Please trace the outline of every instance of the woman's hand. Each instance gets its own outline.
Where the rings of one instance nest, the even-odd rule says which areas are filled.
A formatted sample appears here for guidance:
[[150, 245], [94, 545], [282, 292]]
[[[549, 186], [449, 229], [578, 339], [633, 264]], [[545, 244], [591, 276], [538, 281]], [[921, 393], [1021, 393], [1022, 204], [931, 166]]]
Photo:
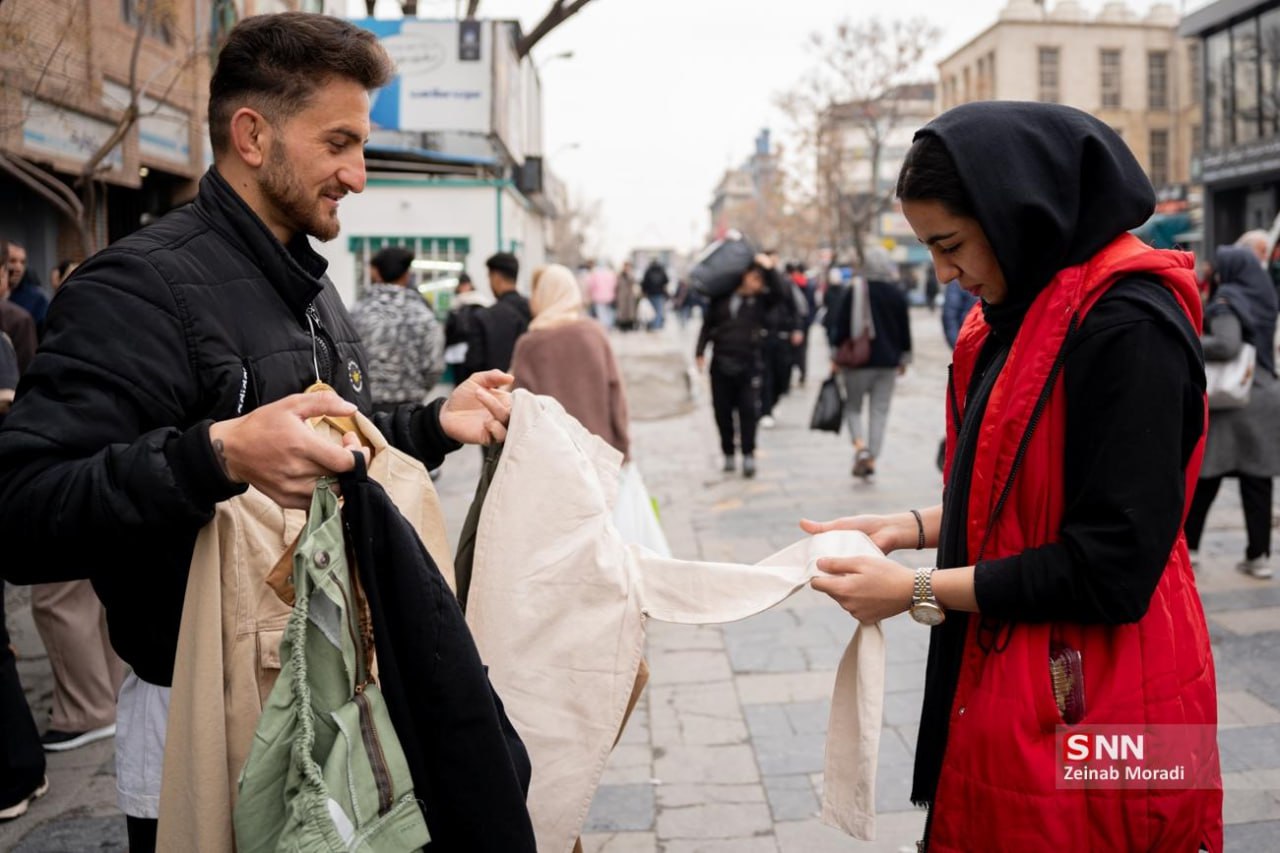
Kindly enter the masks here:
[[514, 382], [514, 377], [499, 370], [490, 370], [473, 374], [451, 394], [440, 412], [440, 425], [446, 435], [458, 442], [486, 446], [504, 441], [511, 412], [511, 394], [504, 388]]
[[799, 526], [807, 533], [814, 534], [836, 530], [847, 530], [860, 531], [868, 535], [876, 546], [886, 554], [899, 549], [915, 547], [918, 541], [918, 527], [913, 515], [909, 512], [891, 515], [862, 515], [846, 517], [824, 522], [818, 522], [802, 519]]
[[815, 578], [810, 582], [813, 588], [828, 595], [860, 622], [870, 624], [892, 617], [910, 608], [914, 585], [914, 573], [891, 559], [877, 556], [860, 556], [843, 558], [821, 558], [817, 564], [818, 568], [829, 574]]

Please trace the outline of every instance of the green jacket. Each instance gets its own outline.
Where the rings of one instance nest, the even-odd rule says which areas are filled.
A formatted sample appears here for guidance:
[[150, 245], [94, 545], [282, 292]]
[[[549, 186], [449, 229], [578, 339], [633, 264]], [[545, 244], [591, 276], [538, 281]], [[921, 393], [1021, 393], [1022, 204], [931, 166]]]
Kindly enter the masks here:
[[310, 513], [293, 558], [294, 608], [280, 646], [282, 669], [259, 720], [250, 754], [239, 780], [239, 794], [233, 817], [237, 849], [242, 853], [261, 851], [397, 853], [422, 849], [430, 836], [414, 795], [410, 773], [379, 688], [369, 677], [354, 600], [353, 567], [348, 563], [338, 502], [325, 479], [317, 485]]

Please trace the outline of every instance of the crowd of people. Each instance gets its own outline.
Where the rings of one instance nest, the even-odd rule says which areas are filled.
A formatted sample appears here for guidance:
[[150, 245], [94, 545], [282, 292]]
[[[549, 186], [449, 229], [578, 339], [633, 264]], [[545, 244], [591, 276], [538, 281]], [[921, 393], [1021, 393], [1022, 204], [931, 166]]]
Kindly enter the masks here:
[[[0, 628], [0, 820], [19, 817], [48, 789], [44, 755], [115, 735], [117, 792], [134, 851], [156, 850], [167, 731], [189, 570], [201, 531], [251, 490], [282, 510], [318, 506], [316, 494], [370, 462], [369, 430], [431, 471], [463, 444], [502, 445], [516, 388], [551, 397], [626, 463], [632, 461], [630, 410], [610, 331], [663, 330], [670, 308], [685, 322], [702, 307], [694, 362], [708, 373], [724, 472], [756, 477], [758, 428], [773, 426], [777, 402], [808, 377], [809, 335], [821, 315], [831, 372], [843, 387], [854, 477], [871, 481], [881, 469], [893, 391], [914, 356], [908, 299], [888, 251], [870, 247], [852, 270], [815, 275], [767, 250], [754, 255], [729, 290], [707, 300], [660, 264], [533, 268], [525, 298], [519, 258], [501, 251], [486, 259], [487, 288], [460, 276], [444, 322], [416, 287], [410, 250], [388, 246], [372, 257], [369, 286], [349, 311], [324, 277], [325, 263], [308, 242], [338, 235], [336, 197], [364, 189], [361, 137], [369, 132], [368, 93], [388, 82], [392, 65], [374, 36], [336, 18], [292, 13], [248, 18], [230, 33], [211, 78], [209, 112], [213, 162], [193, 203], [50, 278], [61, 291], [51, 306], [19, 243], [0, 243], [0, 539], [6, 543], [5, 581], [35, 585], [31, 605], [56, 684], [48, 724], [39, 727], [18, 681], [13, 649]], [[910, 800], [929, 807], [924, 843], [931, 850], [1132, 848], [1222, 850], [1222, 794], [1216, 747], [1193, 750], [1195, 786], [1172, 791], [1068, 790], [1057, 784], [1055, 732], [1062, 724], [1147, 722], [1213, 729], [1217, 686], [1194, 573], [1206, 515], [1225, 477], [1239, 479], [1249, 540], [1239, 570], [1269, 579], [1273, 480], [1280, 472], [1280, 385], [1275, 372], [1277, 296], [1249, 236], [1216, 252], [1206, 293], [1200, 291], [1189, 255], [1150, 249], [1129, 234], [1154, 208], [1152, 186], [1114, 130], [1085, 113], [1051, 104], [977, 103], [950, 110], [917, 132], [896, 185], [906, 219], [933, 257], [931, 308], [944, 281], [942, 332], [954, 350], [942, 460], [947, 485], [935, 506], [803, 524], [805, 531], [861, 530], [883, 551], [937, 548], [937, 565], [910, 570], [888, 557], [823, 558], [813, 585], [864, 624], [905, 613], [932, 630]], [[1247, 358], [1245, 387], [1215, 403], [1215, 382]], [[1050, 688], [1055, 666], [1080, 681], [1088, 688], [1074, 699]], [[500, 698], [480, 689], [489, 716], [506, 723]], [[336, 439], [313, 430], [313, 420], [337, 426]], [[324, 632], [328, 618], [319, 604], [311, 622]]]

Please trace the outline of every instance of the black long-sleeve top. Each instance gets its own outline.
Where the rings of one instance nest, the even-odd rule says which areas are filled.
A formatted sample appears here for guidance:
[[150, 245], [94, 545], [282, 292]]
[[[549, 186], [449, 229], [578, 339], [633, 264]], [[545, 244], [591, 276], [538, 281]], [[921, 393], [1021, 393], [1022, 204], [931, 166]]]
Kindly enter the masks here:
[[1057, 620], [1110, 625], [1135, 621], [1144, 615], [1181, 526], [1185, 497], [1185, 468], [1204, 428], [1203, 363], [1195, 333], [1168, 292], [1146, 281], [1126, 281], [1111, 289], [1085, 318], [1068, 347], [1063, 373], [1067, 409], [1063, 490], [1065, 506], [1058, 542], [1033, 548], [1011, 557], [981, 562], [975, 568], [975, 592], [980, 612], [986, 616], [1026, 622]]

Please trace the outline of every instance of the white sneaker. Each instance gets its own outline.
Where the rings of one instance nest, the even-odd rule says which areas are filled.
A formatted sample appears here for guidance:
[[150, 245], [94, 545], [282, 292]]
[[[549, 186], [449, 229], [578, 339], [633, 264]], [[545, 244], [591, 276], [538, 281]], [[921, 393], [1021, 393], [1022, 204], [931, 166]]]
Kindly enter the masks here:
[[767, 429], [773, 429], [776, 425], [776, 420], [770, 415], [765, 415], [760, 420], [760, 426]]
[[50, 729], [41, 737], [42, 748], [47, 752], [60, 752], [75, 749], [97, 741], [114, 736], [116, 732], [116, 727], [113, 723], [106, 726], [82, 732], [69, 732]]
[[1273, 577], [1273, 571], [1270, 565], [1269, 559], [1269, 555], [1264, 555], [1259, 557], [1251, 559], [1245, 559], [1236, 565], [1237, 570], [1254, 578], [1259, 579], [1269, 579]]

